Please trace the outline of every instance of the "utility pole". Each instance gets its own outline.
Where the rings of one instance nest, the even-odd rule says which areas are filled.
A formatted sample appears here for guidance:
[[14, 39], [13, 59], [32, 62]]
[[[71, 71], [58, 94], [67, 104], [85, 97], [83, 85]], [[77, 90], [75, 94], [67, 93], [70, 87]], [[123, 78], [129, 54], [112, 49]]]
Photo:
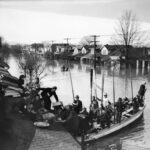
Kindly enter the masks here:
[[[66, 58], [67, 60], [66, 64], [67, 62], [67, 66], [69, 73], [71, 84], [72, 92], [73, 100], [74, 102], [74, 91], [72, 78], [71, 71], [69, 67], [69, 63], [68, 58]], [[71, 40], [71, 38], [65, 38], [65, 39], [67, 42], [67, 53], [69, 50], [68, 48], [69, 44], [69, 40]]]
[[[91, 37], [95, 38], [93, 39], [94, 40], [90, 42], [94, 42], [94, 61], [93, 59], [94, 64], [95, 78], [95, 85], [96, 83], [96, 50], [97, 44], [95, 44], [99, 41], [97, 41], [97, 37], [100, 37], [97, 35], [92, 35]], [[97, 97], [96, 84], [95, 86], [95, 97]]]
[[55, 41], [53, 40], [52, 40], [50, 42], [52, 46]]
[[[50, 41], [51, 45], [51, 52], [52, 50], [52, 46], [55, 41], [53, 40]], [[50, 49], [49, 50], [50, 52]]]
[[97, 44], [95, 44], [99, 41], [97, 41], [97, 37], [99, 37], [99, 35], [92, 35], [91, 37], [95, 38], [93, 39], [94, 40], [90, 42], [94, 42], [94, 69], [96, 69], [96, 50]]
[[67, 52], [68, 52], [69, 40], [71, 40], [71, 38], [67, 38], [63, 39], [66, 40], [67, 46]]

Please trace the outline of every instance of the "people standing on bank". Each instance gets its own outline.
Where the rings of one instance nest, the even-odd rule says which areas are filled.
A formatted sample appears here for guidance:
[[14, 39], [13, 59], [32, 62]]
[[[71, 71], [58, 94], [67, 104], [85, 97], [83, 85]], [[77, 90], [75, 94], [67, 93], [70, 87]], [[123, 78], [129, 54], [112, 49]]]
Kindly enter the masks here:
[[5, 91], [3, 86], [0, 84], [0, 97], [3, 97], [5, 95]]
[[50, 99], [53, 95], [57, 103], [59, 101], [58, 97], [56, 93], [57, 87], [55, 86], [51, 88], [40, 88], [37, 90], [42, 90], [42, 91], [41, 95], [44, 101], [44, 103], [45, 109], [50, 110], [51, 110], [51, 99]]
[[146, 91], [146, 83], [145, 81], [143, 85], [142, 83], [138, 92], [139, 95], [141, 99], [143, 99]]
[[27, 76], [23, 75], [20, 75], [18, 82], [18, 86], [25, 92], [24, 84], [25, 82], [25, 77]]
[[75, 112], [78, 114], [82, 111], [82, 101], [80, 100], [78, 95], [77, 94], [73, 103], [73, 107]]
[[37, 76], [35, 83], [35, 88], [37, 88], [35, 89], [40, 88], [40, 80]]

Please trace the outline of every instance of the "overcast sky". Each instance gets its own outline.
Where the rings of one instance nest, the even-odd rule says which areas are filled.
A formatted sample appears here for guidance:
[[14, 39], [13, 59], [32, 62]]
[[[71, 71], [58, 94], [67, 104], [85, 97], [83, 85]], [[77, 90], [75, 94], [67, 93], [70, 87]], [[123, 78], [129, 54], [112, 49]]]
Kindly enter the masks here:
[[[22, 1], [16, 0], [17, 1], [11, 0], [4, 1], [0, 0], [0, 34], [4, 37], [6, 41], [10, 42], [21, 43], [28, 43], [46, 41], [55, 40], [60, 42], [64, 42], [63, 39], [67, 37], [72, 38], [72, 42], [78, 41], [83, 36], [96, 34], [97, 35], [109, 35], [113, 34], [115, 25], [117, 20], [124, 10], [132, 10], [136, 15], [141, 23], [142, 30], [147, 30], [145, 31], [150, 32], [150, 0], [31, 0]], [[101, 36], [99, 40], [106, 44], [109, 40], [110, 36]]]

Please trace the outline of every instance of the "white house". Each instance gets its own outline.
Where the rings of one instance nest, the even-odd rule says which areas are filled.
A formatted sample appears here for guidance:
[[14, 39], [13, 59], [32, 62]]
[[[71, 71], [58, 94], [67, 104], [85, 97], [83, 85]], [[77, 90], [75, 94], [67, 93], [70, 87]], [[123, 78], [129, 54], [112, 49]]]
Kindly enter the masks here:
[[93, 47], [91, 49], [90, 47], [90, 52], [93, 56], [95, 52], [93, 51], [95, 51]]
[[83, 54], [86, 54], [87, 52], [87, 50], [84, 46], [81, 50], [82, 55]]
[[78, 48], [76, 47], [75, 46], [73, 53], [73, 55], [76, 55], [80, 52]]
[[59, 46], [56, 46], [56, 53], [60, 53], [65, 51], [65, 48], [61, 46], [57, 45]]
[[104, 55], [108, 55], [109, 54], [109, 50], [104, 46], [101, 50], [101, 54]]

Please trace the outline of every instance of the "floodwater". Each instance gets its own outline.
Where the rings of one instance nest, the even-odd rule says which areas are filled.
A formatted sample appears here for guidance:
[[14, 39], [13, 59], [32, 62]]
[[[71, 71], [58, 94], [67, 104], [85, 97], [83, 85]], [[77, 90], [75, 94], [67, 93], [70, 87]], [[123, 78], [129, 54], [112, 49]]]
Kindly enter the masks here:
[[[138, 91], [140, 84], [146, 81], [147, 83], [147, 91], [145, 96], [146, 100], [145, 99], [146, 107], [143, 117], [137, 122], [131, 126], [122, 130], [122, 131], [108, 137], [96, 141], [87, 145], [87, 149], [92, 150], [132, 150], [136, 149], [137, 150], [150, 149], [150, 119], [149, 115], [150, 111], [150, 104], [149, 100], [150, 92], [150, 69], [137, 69], [133, 68], [126, 71], [124, 69], [120, 69], [119, 64], [115, 70], [115, 99], [117, 100], [118, 97], [124, 97], [126, 96], [131, 97], [136, 95]], [[80, 63], [70, 62], [70, 70], [71, 76], [68, 71], [63, 73], [60, 68], [67, 63], [64, 61], [50, 61], [44, 71], [47, 75], [41, 79], [41, 86], [46, 87], [50, 87], [54, 86], [54, 85], [58, 87], [57, 93], [60, 99], [65, 105], [73, 103], [73, 95], [72, 93], [79, 95], [85, 107], [89, 108], [90, 102], [90, 69], [92, 68], [90, 64], [86, 64]], [[95, 81], [98, 86], [96, 92], [99, 98], [101, 98], [102, 72], [104, 74], [104, 92], [108, 94], [110, 101], [112, 101], [113, 97], [113, 68], [97, 67], [97, 71]], [[22, 73], [18, 66], [16, 61], [12, 56], [8, 61], [10, 66], [10, 70], [9, 70], [11, 74], [17, 77]], [[131, 93], [131, 79], [132, 77], [133, 91]], [[72, 91], [71, 83], [70, 76], [73, 84], [73, 93]]]

